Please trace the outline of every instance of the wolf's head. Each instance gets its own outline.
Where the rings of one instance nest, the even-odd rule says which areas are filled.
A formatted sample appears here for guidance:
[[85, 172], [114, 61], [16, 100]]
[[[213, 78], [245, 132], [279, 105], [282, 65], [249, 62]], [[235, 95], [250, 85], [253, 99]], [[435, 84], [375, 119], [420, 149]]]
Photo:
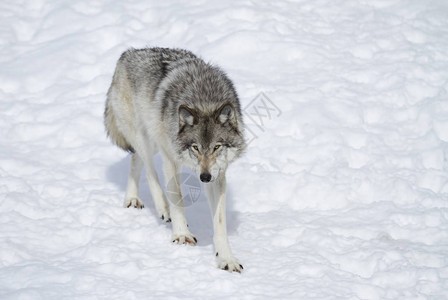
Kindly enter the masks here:
[[232, 103], [227, 102], [217, 107], [206, 109], [200, 109], [181, 105], [178, 110], [179, 122], [179, 128], [178, 137], [180, 154], [184, 162], [190, 167], [196, 171], [201, 181], [205, 183], [211, 182], [218, 178], [221, 173], [224, 173], [229, 163], [230, 163], [241, 155], [245, 148], [245, 142], [243, 136], [243, 129], [241, 116]]

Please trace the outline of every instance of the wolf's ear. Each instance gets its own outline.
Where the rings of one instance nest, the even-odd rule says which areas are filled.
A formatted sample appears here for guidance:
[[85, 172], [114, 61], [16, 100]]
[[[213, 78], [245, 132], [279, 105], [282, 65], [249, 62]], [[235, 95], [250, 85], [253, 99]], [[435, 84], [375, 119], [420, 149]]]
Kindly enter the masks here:
[[195, 124], [197, 124], [197, 119], [195, 115], [196, 115], [193, 109], [186, 107], [188, 106], [182, 105], [179, 108], [179, 122], [180, 126], [185, 126], [183, 125], [187, 124], [191, 126]]
[[226, 104], [225, 104], [218, 110], [217, 119], [221, 124], [223, 124], [229, 121], [232, 123], [236, 122], [235, 114], [235, 110], [232, 104], [228, 103]]

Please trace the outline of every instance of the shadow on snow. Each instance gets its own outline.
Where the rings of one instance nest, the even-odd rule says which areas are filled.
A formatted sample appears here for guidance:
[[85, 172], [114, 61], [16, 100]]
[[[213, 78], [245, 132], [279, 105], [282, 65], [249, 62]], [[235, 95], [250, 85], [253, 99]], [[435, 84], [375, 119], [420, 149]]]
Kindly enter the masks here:
[[[205, 246], [213, 243], [213, 227], [211, 215], [208, 203], [205, 194], [203, 184], [200, 182], [200, 193], [195, 202], [190, 205], [186, 204], [185, 212], [190, 231], [197, 237], [199, 246]], [[127, 155], [122, 159], [118, 161], [107, 169], [107, 179], [118, 186], [123, 193], [123, 201], [126, 188], [128, 175], [130, 166], [130, 161], [131, 155]], [[146, 180], [145, 171], [143, 168], [139, 184], [139, 197], [144, 203], [145, 209], [149, 209], [152, 215], [158, 219], [157, 212], [152, 201], [152, 197]], [[226, 202], [227, 208], [227, 230], [229, 235], [235, 232], [239, 224], [238, 212], [232, 210], [232, 190], [227, 185], [227, 198]], [[159, 176], [160, 183], [166, 195], [165, 183], [162, 166], [163, 162], [159, 153], [154, 159], [156, 169]], [[182, 174], [190, 174], [197, 176], [190, 169], [183, 167]], [[171, 227], [170, 223], [163, 223], [167, 226]]]

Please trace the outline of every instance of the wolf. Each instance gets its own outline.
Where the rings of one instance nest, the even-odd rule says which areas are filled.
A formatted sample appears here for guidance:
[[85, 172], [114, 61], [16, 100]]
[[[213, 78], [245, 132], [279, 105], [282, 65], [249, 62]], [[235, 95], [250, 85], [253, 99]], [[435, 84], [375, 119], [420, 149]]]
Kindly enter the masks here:
[[[235, 160], [242, 155], [246, 147], [244, 127], [239, 98], [232, 82], [221, 68], [206, 62], [191, 52], [183, 49], [160, 48], [128, 49], [119, 58], [107, 96], [104, 115], [104, 122], [108, 136], [116, 145], [132, 154], [131, 162], [124, 202], [125, 207], [143, 208], [143, 203], [138, 196], [138, 184], [142, 168], [145, 167], [147, 180], [157, 212], [162, 221], [172, 222], [172, 241], [179, 244], [195, 245], [198, 241], [189, 230], [185, 216], [182, 194], [179, 184], [182, 164], [192, 169], [204, 184], [213, 220], [214, 233], [213, 240], [218, 268], [230, 271], [241, 272], [243, 266], [233, 255], [229, 245], [226, 230], [226, 168]], [[162, 190], [152, 157], [160, 152], [163, 160], [163, 172], [170, 195], [168, 199]]]

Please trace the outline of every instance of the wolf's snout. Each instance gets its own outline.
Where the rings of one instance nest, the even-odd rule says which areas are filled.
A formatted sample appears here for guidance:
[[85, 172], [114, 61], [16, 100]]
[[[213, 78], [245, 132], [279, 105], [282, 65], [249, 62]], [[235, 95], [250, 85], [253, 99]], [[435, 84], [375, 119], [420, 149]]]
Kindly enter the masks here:
[[210, 173], [201, 173], [200, 176], [200, 180], [205, 183], [210, 182], [210, 181], [212, 177]]

